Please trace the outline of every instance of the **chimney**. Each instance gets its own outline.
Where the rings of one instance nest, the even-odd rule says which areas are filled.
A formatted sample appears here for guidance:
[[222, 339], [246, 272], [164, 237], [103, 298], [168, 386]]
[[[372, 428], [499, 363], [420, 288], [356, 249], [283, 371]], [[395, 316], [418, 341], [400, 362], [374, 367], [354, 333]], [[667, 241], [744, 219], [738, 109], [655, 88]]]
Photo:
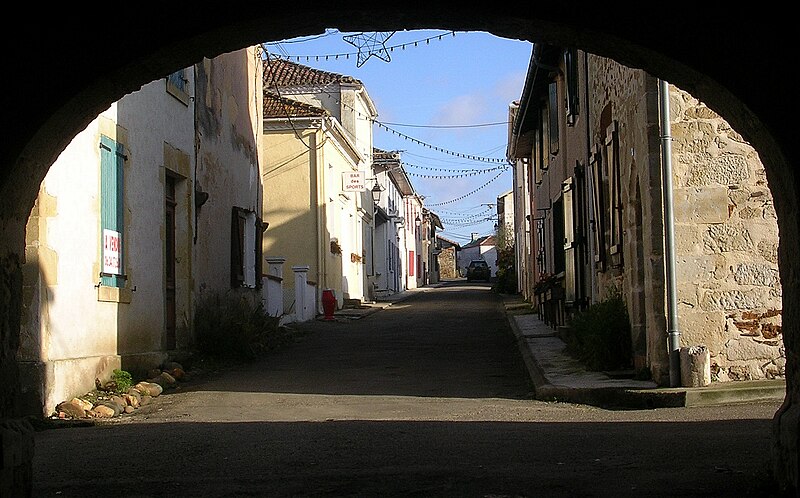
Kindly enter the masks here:
[[471, 242], [475, 242], [479, 236], [479, 233], [473, 232], [471, 234]]

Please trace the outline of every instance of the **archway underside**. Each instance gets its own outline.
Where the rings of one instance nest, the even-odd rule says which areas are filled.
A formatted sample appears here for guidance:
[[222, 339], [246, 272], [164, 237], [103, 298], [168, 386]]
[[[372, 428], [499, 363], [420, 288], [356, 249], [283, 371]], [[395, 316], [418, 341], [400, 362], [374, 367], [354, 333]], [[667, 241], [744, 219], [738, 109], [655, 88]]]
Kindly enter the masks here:
[[[800, 418], [800, 375], [798, 335], [800, 283], [795, 255], [800, 252], [799, 186], [791, 166], [796, 155], [792, 127], [785, 121], [795, 115], [796, 99], [792, 99], [784, 69], [794, 43], [787, 43], [789, 15], [772, 12], [727, 13], [716, 7], [693, 7], [691, 13], [669, 8], [645, 18], [619, 14], [618, 9], [553, 5], [531, 6], [529, 16], [510, 5], [500, 5], [487, 12], [476, 12], [459, 4], [420, 8], [361, 6], [334, 7], [320, 2], [306, 3], [301, 11], [284, 6], [264, 6], [264, 14], [254, 13], [253, 4], [227, 3], [225, 12], [190, 14], [183, 10], [143, 10], [133, 12], [111, 7], [101, 12], [73, 7], [70, 12], [78, 21], [67, 22], [55, 12], [44, 18], [31, 7], [22, 7], [13, 29], [4, 29], [8, 66], [12, 71], [1, 96], [5, 130], [0, 162], [0, 368], [4, 382], [0, 392], [0, 423], [4, 431], [18, 432], [19, 408], [15, 405], [19, 376], [14, 367], [19, 337], [20, 296], [25, 222], [41, 181], [58, 154], [83, 127], [115, 100], [172, 71], [200, 60], [256, 43], [320, 33], [331, 26], [346, 31], [380, 31], [429, 28], [488, 32], [501, 37], [574, 46], [647, 71], [682, 87], [717, 111], [759, 151], [773, 189], [781, 239], [780, 256], [784, 306], [784, 340], [787, 352], [787, 400], [775, 418], [775, 476], [783, 486], [798, 489], [798, 422]], [[28, 436], [16, 439], [3, 437], [3, 450], [10, 444], [21, 462], [18, 480], [24, 487]], [[100, 20], [117, 23], [117, 29], [99, 29]], [[20, 32], [30, 34], [21, 40]]]

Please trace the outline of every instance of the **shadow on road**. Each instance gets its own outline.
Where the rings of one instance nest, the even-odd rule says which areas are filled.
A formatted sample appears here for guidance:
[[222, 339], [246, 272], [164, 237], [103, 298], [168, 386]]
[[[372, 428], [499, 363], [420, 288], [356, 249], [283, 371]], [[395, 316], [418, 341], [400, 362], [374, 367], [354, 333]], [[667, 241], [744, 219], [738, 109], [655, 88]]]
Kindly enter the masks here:
[[769, 419], [702, 422], [630, 422], [626, 423], [556, 422], [433, 422], [347, 421], [279, 423], [163, 423], [46, 431], [37, 435], [33, 474], [34, 496], [88, 497], [107, 496], [167, 497], [190, 496], [520, 496], [703, 496], [707, 497], [770, 496], [772, 491], [769, 476]]
[[468, 398], [500, 398], [523, 399], [532, 397], [532, 387], [515, 339], [504, 313], [501, 299], [487, 287], [461, 284], [426, 290], [388, 308], [360, 319], [333, 321], [315, 321], [299, 325], [299, 341], [254, 362], [233, 368], [214, 379], [189, 387], [211, 391], [347, 395], [393, 395]]

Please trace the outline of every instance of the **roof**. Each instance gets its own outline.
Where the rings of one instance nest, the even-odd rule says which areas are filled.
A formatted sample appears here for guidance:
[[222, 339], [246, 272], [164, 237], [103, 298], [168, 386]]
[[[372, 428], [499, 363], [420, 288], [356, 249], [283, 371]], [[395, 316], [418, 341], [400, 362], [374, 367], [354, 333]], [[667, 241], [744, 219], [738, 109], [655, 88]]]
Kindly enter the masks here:
[[[432, 221], [432, 224], [436, 227], [440, 229], [444, 229], [440, 218], [436, 213], [428, 211]], [[424, 212], [427, 209], [423, 209]]]
[[373, 148], [373, 166], [381, 168], [386, 171], [389, 176], [396, 186], [401, 195], [405, 196], [414, 195], [415, 191], [407, 174], [400, 161], [400, 154], [396, 151], [385, 151], [377, 148]]
[[492, 234], [487, 236], [483, 236], [460, 247], [463, 249], [485, 245], [495, 245], [495, 238]]
[[387, 151], [373, 147], [373, 162], [384, 162], [382, 163], [390, 162], [400, 164], [399, 153], [395, 151]]
[[313, 85], [321, 85], [335, 83], [339, 83], [363, 85], [359, 80], [353, 77], [325, 71], [306, 66], [283, 59], [270, 57], [264, 61], [264, 71], [263, 82], [265, 88], [298, 86]]
[[282, 97], [272, 92], [265, 92], [263, 102], [264, 118], [285, 118], [290, 117], [294, 118], [303, 117], [322, 117], [330, 115], [326, 110], [304, 103], [291, 99]]
[[455, 248], [460, 249], [460, 244], [456, 242], [436, 234], [436, 238], [447, 243], [452, 247], [457, 247]]
[[533, 145], [530, 131], [535, 130], [539, 125], [539, 108], [543, 105], [542, 100], [547, 94], [548, 86], [552, 79], [551, 74], [558, 63], [558, 57], [561, 52], [561, 48], [544, 44], [534, 44], [522, 95], [519, 103], [519, 107], [516, 111], [511, 132], [511, 145], [509, 155], [513, 158], [525, 157], [530, 154]]

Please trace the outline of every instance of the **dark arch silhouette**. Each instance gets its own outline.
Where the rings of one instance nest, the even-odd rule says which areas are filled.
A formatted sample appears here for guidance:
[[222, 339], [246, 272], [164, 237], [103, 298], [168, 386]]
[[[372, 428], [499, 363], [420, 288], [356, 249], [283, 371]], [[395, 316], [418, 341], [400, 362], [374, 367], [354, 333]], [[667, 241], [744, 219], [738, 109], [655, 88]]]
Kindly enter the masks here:
[[40, 4], [16, 6], [3, 31], [6, 74], [0, 108], [4, 122], [0, 162], [0, 379], [0, 429], [19, 432], [20, 438], [3, 437], [2, 445], [20, 456], [12, 472], [4, 467], [2, 476], [15, 475], [16, 484], [3, 482], [1, 489], [24, 489], [29, 474], [25, 456], [31, 440], [16, 401], [19, 385], [14, 359], [19, 340], [21, 277], [25, 222], [39, 185], [52, 162], [78, 132], [111, 103], [144, 84], [197, 61], [256, 43], [319, 33], [329, 26], [345, 31], [382, 31], [428, 28], [492, 32], [496, 36], [574, 46], [647, 71], [687, 90], [721, 115], [757, 149], [765, 166], [775, 202], [781, 239], [780, 260], [783, 291], [783, 332], [787, 355], [787, 397], [774, 422], [775, 473], [781, 487], [798, 489], [798, 421], [800, 417], [800, 374], [798, 337], [800, 301], [798, 202], [800, 190], [792, 165], [796, 162], [795, 131], [796, 101], [790, 88], [794, 46], [789, 25], [794, 17], [787, 11], [772, 9], [745, 11], [738, 5], [685, 6], [644, 8], [602, 4], [586, 7], [560, 2], [524, 4], [501, 2], [475, 7], [449, 2], [428, 4], [307, 2], [301, 4], [233, 2], [208, 8], [188, 6], [172, 7], [166, 4], [75, 7], [64, 13]]

